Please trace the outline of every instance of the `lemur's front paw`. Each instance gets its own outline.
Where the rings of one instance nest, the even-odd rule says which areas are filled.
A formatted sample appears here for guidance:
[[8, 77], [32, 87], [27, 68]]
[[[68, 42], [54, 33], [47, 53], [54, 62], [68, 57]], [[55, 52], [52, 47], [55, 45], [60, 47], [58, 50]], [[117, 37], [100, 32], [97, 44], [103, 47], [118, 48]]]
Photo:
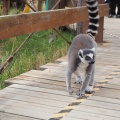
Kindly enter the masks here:
[[91, 94], [93, 89], [93, 86], [87, 86], [87, 87], [85, 91], [87, 93]]
[[82, 80], [80, 77], [78, 78], [74, 81], [74, 84], [82, 84]]
[[69, 94], [72, 95], [74, 91], [73, 90], [71, 87], [70, 89], [68, 89]]
[[83, 97], [85, 96], [85, 92], [82, 92], [80, 89], [76, 94], [78, 95], [76, 96]]

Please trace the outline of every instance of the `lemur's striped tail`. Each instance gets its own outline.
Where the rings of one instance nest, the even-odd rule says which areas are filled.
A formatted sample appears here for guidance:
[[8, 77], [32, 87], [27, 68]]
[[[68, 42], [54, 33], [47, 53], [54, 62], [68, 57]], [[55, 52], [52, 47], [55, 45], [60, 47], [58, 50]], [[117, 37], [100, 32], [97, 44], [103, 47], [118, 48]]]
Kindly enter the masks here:
[[87, 31], [87, 35], [88, 34], [94, 37], [97, 33], [98, 32], [97, 29], [99, 26], [98, 19], [99, 21], [98, 8], [98, 1], [96, 0], [86, 0], [86, 4], [88, 9], [89, 17], [89, 26]]

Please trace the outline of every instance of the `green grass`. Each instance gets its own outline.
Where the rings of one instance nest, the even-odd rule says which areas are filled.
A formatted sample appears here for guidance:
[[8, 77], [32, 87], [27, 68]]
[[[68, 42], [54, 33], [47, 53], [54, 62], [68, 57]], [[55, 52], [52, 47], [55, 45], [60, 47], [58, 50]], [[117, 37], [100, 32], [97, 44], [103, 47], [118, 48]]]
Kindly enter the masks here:
[[[12, 62], [9, 66], [4, 72], [1, 76], [0, 79], [0, 88], [3, 88], [4, 86], [4, 82], [5, 80], [13, 77], [30, 70], [33, 69], [38, 69], [40, 65], [46, 64], [46, 63], [50, 62], [54, 62], [56, 59], [66, 55], [69, 47], [67, 43], [59, 36], [57, 38], [53, 43], [49, 43], [48, 38], [49, 40], [49, 37], [50, 31], [41, 31], [43, 32], [38, 32], [33, 34], [33, 35], [24, 46], [20, 51], [16, 57], [14, 58]], [[0, 41], [1, 50], [0, 51], [1, 55], [0, 59], [0, 63], [2, 66], [2, 64], [11, 54], [24, 40], [27, 36], [28, 35], [22, 35], [24, 36], [16, 37], [15, 37], [8, 39]], [[62, 33], [68, 40], [72, 40], [73, 39], [73, 35], [71, 33], [65, 32], [63, 33]]]
[[21, 9], [16, 8], [14, 7], [15, 8], [11, 8], [9, 12], [9, 14], [15, 14], [22, 13]]

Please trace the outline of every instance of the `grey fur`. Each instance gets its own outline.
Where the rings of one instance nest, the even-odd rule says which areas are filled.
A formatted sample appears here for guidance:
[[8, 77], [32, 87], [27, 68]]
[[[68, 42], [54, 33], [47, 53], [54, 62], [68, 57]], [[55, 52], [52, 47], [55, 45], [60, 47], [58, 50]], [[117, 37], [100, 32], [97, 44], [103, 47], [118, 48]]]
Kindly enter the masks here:
[[[79, 50], [83, 50], [83, 51], [87, 49], [88, 52], [90, 52], [92, 48], [95, 48], [95, 51], [93, 52], [94, 56], [94, 61], [96, 57], [96, 49], [97, 45], [93, 38], [91, 37], [87, 34], [81, 34], [77, 36], [76, 36], [73, 41], [70, 47], [68, 54], [68, 64], [66, 72], [66, 81], [67, 89], [70, 95], [71, 94], [73, 93], [73, 90], [71, 86], [71, 79], [73, 72], [76, 76], [78, 80], [79, 79], [78, 81], [82, 82], [81, 81], [80, 73], [78, 70], [76, 74], [76, 71], [82, 63], [82, 62], [78, 56], [78, 52]], [[88, 91], [87, 92], [92, 92], [91, 91], [91, 90], [89, 91], [89, 88], [87, 87], [95, 85], [94, 84], [94, 75], [95, 67], [95, 63], [93, 64], [86, 63], [86, 67], [87, 65], [85, 76], [86, 76], [84, 81], [83, 82], [82, 86], [78, 94], [78, 95], [83, 96], [85, 93], [86, 87]]]
[[85, 91], [91, 93], [94, 85], [94, 81], [95, 65], [95, 60], [96, 56], [97, 46], [96, 41], [95, 43], [94, 38], [97, 33], [97, 29], [99, 25], [98, 22], [99, 18], [98, 11], [98, 4], [97, 0], [86, 0], [86, 4], [88, 8], [89, 18], [89, 24], [87, 32], [87, 34], [81, 34], [76, 36], [73, 41], [70, 47], [68, 54], [68, 65], [66, 71], [66, 81], [67, 89], [70, 95], [71, 94], [74, 92], [71, 86], [71, 79], [73, 72], [76, 76], [76, 80], [75, 83], [81, 83], [82, 81], [80, 75], [80, 71], [79, 69], [81, 65], [82, 64], [86, 65], [85, 69], [85, 78], [80, 89], [78, 93], [79, 96], [83, 96], [85, 95]]

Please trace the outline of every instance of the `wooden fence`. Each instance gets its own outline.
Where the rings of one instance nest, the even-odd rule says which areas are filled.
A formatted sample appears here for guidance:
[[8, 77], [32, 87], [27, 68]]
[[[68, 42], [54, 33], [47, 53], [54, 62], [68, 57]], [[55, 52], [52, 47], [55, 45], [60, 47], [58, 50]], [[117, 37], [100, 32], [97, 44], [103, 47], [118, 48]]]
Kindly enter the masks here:
[[[22, 14], [16, 15], [12, 15], [0, 16], [0, 39], [11, 38], [9, 37], [19, 36], [24, 34], [28, 34], [28, 33], [40, 31], [49, 29], [61, 26], [67, 25], [72, 23], [79, 22], [87, 21], [89, 19], [88, 14], [87, 8], [88, 7], [84, 6], [80, 8], [78, 7], [76, 7], [68, 9], [63, 9], [47, 11], [38, 12], [34, 13]], [[108, 5], [106, 4], [100, 4], [99, 7], [99, 13], [100, 17], [104, 17], [104, 16], [108, 15]]]

